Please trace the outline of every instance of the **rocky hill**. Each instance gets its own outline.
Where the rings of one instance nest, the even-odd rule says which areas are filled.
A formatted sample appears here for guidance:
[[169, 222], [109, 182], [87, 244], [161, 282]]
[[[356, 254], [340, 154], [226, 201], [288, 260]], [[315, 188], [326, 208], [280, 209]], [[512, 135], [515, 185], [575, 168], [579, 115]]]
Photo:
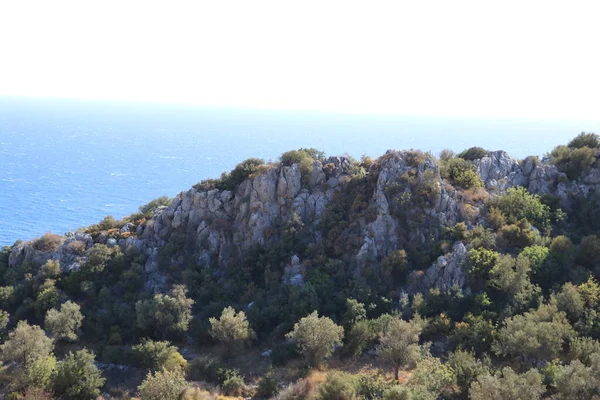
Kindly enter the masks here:
[[[412, 318], [420, 343], [434, 343], [425, 353], [451, 359], [462, 348], [483, 359], [491, 354], [509, 364], [521, 360], [520, 368], [539, 367], [577, 347], [576, 340], [600, 340], [600, 293], [596, 279], [600, 274], [600, 141], [595, 134], [580, 134], [566, 146], [558, 146], [542, 160], [534, 156], [517, 161], [503, 151], [489, 151], [474, 146], [457, 155], [445, 150], [438, 157], [417, 150], [389, 151], [377, 158], [326, 157], [314, 148], [285, 152], [276, 163], [250, 158], [219, 178], [205, 181], [171, 199], [162, 197], [140, 208], [140, 212], [120, 220], [109, 217], [92, 226], [62, 235], [49, 233], [29, 242], [19, 242], [0, 251], [0, 305], [9, 330], [21, 321], [42, 325], [61, 344], [51, 322], [61, 306], [81, 307], [81, 320], [62, 348], [76, 345], [94, 348], [107, 375], [112, 367], [130, 372], [141, 366], [131, 351], [145, 337], [177, 343], [188, 362], [201, 359], [196, 356], [215, 344], [215, 318], [232, 307], [247, 316], [255, 346], [264, 354], [246, 373], [252, 374], [266, 358], [281, 365], [299, 355], [285, 338], [297, 321], [315, 311], [343, 325], [345, 334], [341, 358], [379, 355], [389, 318]], [[521, 317], [568, 325], [554, 350], [513, 352], [502, 340], [513, 318]], [[539, 392], [554, 395], [558, 389], [549, 386]], [[220, 380], [203, 369], [202, 379]], [[469, 385], [452, 396], [465, 398]]]

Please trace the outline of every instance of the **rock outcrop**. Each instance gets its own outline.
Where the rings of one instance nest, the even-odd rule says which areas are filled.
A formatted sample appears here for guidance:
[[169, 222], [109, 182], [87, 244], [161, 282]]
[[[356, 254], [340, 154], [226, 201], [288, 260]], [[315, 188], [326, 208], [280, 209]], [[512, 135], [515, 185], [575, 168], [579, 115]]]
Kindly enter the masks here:
[[[372, 192], [366, 194], [369, 208], [373, 210], [372, 217], [357, 219], [360, 233], [355, 253], [345, 255], [358, 271], [376, 265], [390, 252], [408, 245], [426, 248], [431, 237], [438, 238], [444, 229], [462, 221], [468, 224], [479, 216], [484, 206], [482, 201], [468, 201], [454, 188], [441, 178], [438, 165], [432, 157], [426, 155], [415, 162], [414, 153], [389, 151], [369, 170], [357, 173], [355, 164], [347, 157], [335, 157], [316, 162], [303, 173], [299, 164], [271, 166], [255, 176], [245, 180], [233, 191], [212, 189], [204, 191], [193, 189], [178, 194], [169, 206], [159, 208], [151, 218], [136, 226], [130, 223], [118, 228], [121, 236], [112, 240], [107, 237], [94, 238], [84, 233], [69, 233], [62, 240], [58, 248], [52, 251], [40, 251], [31, 243], [20, 243], [12, 249], [9, 262], [13, 265], [28, 262], [41, 264], [50, 259], [60, 261], [64, 269], [76, 269], [85, 262], [85, 251], [98, 242], [133, 250], [145, 256], [146, 287], [159, 291], [164, 281], [159, 266], [166, 256], [171, 265], [182, 265], [192, 260], [201, 267], [233, 268], [248, 249], [277, 243], [290, 225], [298, 222], [305, 226], [309, 243], [318, 244], [324, 240], [320, 222], [334, 198], [347, 190], [352, 179], [360, 179], [360, 173], [373, 177]], [[489, 195], [498, 194], [513, 186], [525, 186], [531, 193], [556, 195], [567, 208], [573, 198], [600, 192], [600, 169], [594, 168], [578, 181], [570, 181], [552, 165], [531, 156], [520, 162], [497, 150], [473, 162]], [[443, 290], [465, 286], [465, 277], [461, 267], [467, 251], [462, 243], [455, 243], [450, 254], [442, 256], [431, 266], [422, 266], [422, 291], [435, 286]], [[284, 282], [294, 285], [302, 285], [304, 269], [297, 258], [291, 259]], [[422, 200], [423, 194], [403, 182], [408, 174], [416, 181], [427, 180], [430, 199]], [[408, 210], [388, 190], [399, 186], [400, 197], [428, 205]], [[165, 248], [174, 248], [171, 254], [166, 254]]]

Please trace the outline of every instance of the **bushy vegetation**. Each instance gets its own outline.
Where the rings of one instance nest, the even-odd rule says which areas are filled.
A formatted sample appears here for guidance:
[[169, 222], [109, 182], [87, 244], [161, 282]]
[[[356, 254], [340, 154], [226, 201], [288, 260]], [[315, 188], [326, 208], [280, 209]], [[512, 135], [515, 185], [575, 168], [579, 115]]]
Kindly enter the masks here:
[[231, 172], [223, 172], [220, 179], [210, 179], [201, 181], [201, 182], [193, 187], [197, 190], [208, 190], [215, 189], [233, 191], [247, 178], [260, 171], [260, 167], [265, 164], [265, 160], [258, 158], [250, 158], [238, 164]]
[[575, 138], [566, 146], [563, 145], [555, 147], [550, 154], [552, 162], [556, 165], [558, 169], [566, 174], [569, 179], [576, 179], [580, 177], [582, 173], [586, 172], [596, 161], [596, 156], [597, 152], [600, 147], [600, 139], [598, 135], [591, 133], [582, 133]]
[[[31, 243], [35, 257], [21, 263], [20, 244], [0, 250], [0, 397], [11, 399], [94, 399], [98, 397], [125, 399], [224, 399], [226, 395], [268, 399], [354, 399], [359, 400], [432, 399], [595, 399], [600, 389], [600, 224], [597, 217], [598, 198], [569, 193], [566, 200], [550, 194], [539, 196], [522, 187], [485, 191], [474, 165], [489, 152], [476, 146], [457, 155], [444, 151], [438, 162], [429, 154], [418, 151], [390, 152], [378, 159], [349, 160], [329, 159], [312, 148], [283, 153], [278, 164], [264, 165], [264, 160], [248, 159], [220, 179], [199, 185], [198, 189], [235, 190], [243, 181], [276, 168], [300, 167], [304, 189], [319, 162], [327, 179], [342, 165], [345, 181], [334, 190], [323, 182], [329, 200], [316, 224], [308, 224], [299, 207], [287, 220], [282, 205], [276, 218], [279, 227], [265, 229], [265, 243], [245, 251], [224, 245], [219, 256], [201, 262], [192, 248], [198, 237], [182, 228], [158, 232], [159, 251], [150, 253], [123, 244], [132, 236], [152, 218], [163, 218], [160, 210], [172, 201], [164, 196], [141, 207], [138, 213], [119, 221], [109, 216], [86, 230], [94, 242], [48, 234]], [[551, 154], [552, 162], [571, 179], [579, 178], [597, 162], [598, 136], [584, 133]], [[211, 232], [229, 237], [235, 235], [227, 221], [205, 220]], [[289, 275], [291, 257], [298, 257], [301, 279], [292, 282]], [[79, 261], [74, 265], [47, 253], [58, 250]], [[454, 273], [453, 287], [431, 283]], [[376, 241], [372, 255], [361, 252], [366, 239]], [[437, 276], [430, 268], [433, 262], [443, 267]], [[390, 167], [402, 169], [392, 182]]]
[[464, 189], [475, 189], [483, 187], [483, 183], [476, 171], [476, 167], [471, 160], [464, 159], [459, 156], [446, 160], [442, 160], [441, 169], [440, 173], [442, 177], [451, 181], [454, 185]]

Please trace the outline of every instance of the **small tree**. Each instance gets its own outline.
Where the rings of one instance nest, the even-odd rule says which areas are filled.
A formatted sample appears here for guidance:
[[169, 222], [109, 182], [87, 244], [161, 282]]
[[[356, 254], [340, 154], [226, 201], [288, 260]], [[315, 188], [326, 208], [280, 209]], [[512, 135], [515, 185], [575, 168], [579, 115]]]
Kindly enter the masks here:
[[457, 350], [449, 356], [448, 364], [451, 366], [454, 371], [456, 378], [456, 382], [462, 393], [466, 395], [470, 386], [477, 378], [479, 376], [487, 371], [487, 369], [482, 362], [476, 359], [472, 352], [461, 350]]
[[72, 353], [71, 351], [64, 360], [59, 364], [58, 371], [55, 382], [55, 392], [68, 399], [95, 400], [100, 394], [100, 388], [104, 385], [105, 381], [101, 374], [100, 370], [96, 367], [94, 354], [89, 352], [85, 349]]
[[12, 361], [24, 366], [29, 359], [48, 356], [52, 351], [54, 347], [54, 341], [46, 336], [43, 330], [37, 325], [31, 326], [25, 321], [19, 321], [17, 327], [9, 333], [9, 337], [7, 341], [0, 346], [0, 356], [3, 361]]
[[187, 386], [185, 379], [181, 373], [164, 370], [153, 373], [149, 372], [143, 382], [138, 388], [138, 393], [141, 400], [178, 400], [180, 396]]
[[211, 326], [210, 331], [210, 335], [215, 339], [223, 343], [228, 350], [231, 350], [234, 345], [252, 338], [255, 334], [250, 327], [245, 314], [243, 311], [237, 312], [232, 307], [228, 307], [223, 310], [219, 319], [211, 318], [209, 320]]
[[51, 354], [46, 356], [34, 358], [29, 358], [26, 363], [23, 375], [22, 387], [28, 387], [39, 388], [45, 390], [51, 390], [52, 381], [56, 373], [57, 367], [57, 361], [54, 355]]
[[80, 311], [80, 306], [70, 301], [68, 301], [61, 305], [60, 311], [53, 308], [47, 312], [45, 319], [45, 327], [51, 334], [55, 338], [59, 340], [76, 340], [78, 331], [81, 327], [83, 319], [84, 318]]
[[420, 351], [418, 343], [422, 328], [422, 324], [420, 320], [414, 320], [410, 322], [405, 321], [395, 316], [388, 324], [380, 338], [380, 342], [377, 348], [377, 354], [394, 367], [396, 381], [399, 377], [399, 371], [401, 367], [416, 362], [419, 357]]
[[350, 328], [351, 327], [358, 322], [366, 319], [366, 309], [364, 304], [352, 298], [348, 298], [346, 301], [346, 310], [343, 317], [343, 323], [346, 328]]
[[315, 366], [333, 354], [335, 345], [340, 345], [344, 334], [343, 328], [335, 324], [330, 318], [324, 317], [319, 317], [316, 310], [313, 313], [301, 319], [294, 326], [293, 331], [285, 336], [296, 342], [306, 358], [309, 365]]
[[192, 317], [191, 310], [194, 301], [186, 296], [187, 288], [183, 285], [174, 285], [169, 294], [157, 294], [151, 299], [137, 302], [136, 306], [137, 322], [139, 327], [144, 330], [156, 330], [161, 333], [163, 337], [170, 333], [181, 333], [187, 331]]

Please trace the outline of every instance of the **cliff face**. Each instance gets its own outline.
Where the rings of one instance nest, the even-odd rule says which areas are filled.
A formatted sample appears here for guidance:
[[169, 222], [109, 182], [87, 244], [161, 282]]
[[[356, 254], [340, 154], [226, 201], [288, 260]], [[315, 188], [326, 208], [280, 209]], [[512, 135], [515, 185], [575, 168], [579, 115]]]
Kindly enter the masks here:
[[[120, 247], [125, 251], [132, 249], [146, 256], [145, 267], [147, 287], [159, 291], [164, 280], [158, 264], [167, 257], [170, 265], [183, 265], [193, 262], [200, 266], [234, 268], [247, 250], [280, 242], [285, 229], [294, 224], [302, 223], [305, 241], [317, 245], [323, 242], [325, 233], [321, 225], [322, 218], [338, 195], [346, 195], [357, 180], [363, 180], [364, 213], [351, 217], [351, 224], [357, 236], [344, 257], [359, 272], [365, 268], [377, 268], [383, 257], [395, 250], [409, 246], [426, 250], [431, 237], [438, 238], [446, 228], [461, 222], [486, 224], [481, 216], [485, 197], [497, 195], [516, 185], [526, 187], [531, 193], [555, 195], [566, 210], [571, 206], [572, 199], [600, 192], [600, 169], [594, 168], [578, 181], [569, 180], [553, 166], [531, 157], [519, 162], [501, 150], [473, 162], [486, 190], [473, 198], [441, 178], [439, 166], [432, 157], [425, 156], [415, 161], [414, 152], [389, 151], [366, 170], [358, 171], [352, 161], [344, 157], [329, 158], [326, 162], [315, 161], [303, 174], [299, 164], [273, 166], [241, 183], [234, 191], [216, 190], [200, 191], [193, 189], [180, 193], [169, 206], [161, 208], [148, 220], [136, 226], [128, 224], [121, 228], [121, 237], [113, 238], [103, 235], [94, 238], [85, 232], [69, 233], [51, 250], [37, 249], [33, 242], [19, 244], [12, 249], [9, 262], [11, 266], [26, 261], [42, 264], [47, 259], [61, 260], [62, 269], [76, 269], [86, 261], [85, 251], [98, 242]], [[423, 266], [424, 274], [417, 286], [425, 290], [435, 286], [445, 290], [453, 286], [465, 286], [465, 277], [461, 267], [468, 251], [462, 243], [455, 243], [447, 255], [439, 257], [429, 268]], [[298, 284], [302, 282], [302, 260], [291, 254], [286, 281]], [[164, 251], [177, 240], [179, 244], [175, 251]]]

